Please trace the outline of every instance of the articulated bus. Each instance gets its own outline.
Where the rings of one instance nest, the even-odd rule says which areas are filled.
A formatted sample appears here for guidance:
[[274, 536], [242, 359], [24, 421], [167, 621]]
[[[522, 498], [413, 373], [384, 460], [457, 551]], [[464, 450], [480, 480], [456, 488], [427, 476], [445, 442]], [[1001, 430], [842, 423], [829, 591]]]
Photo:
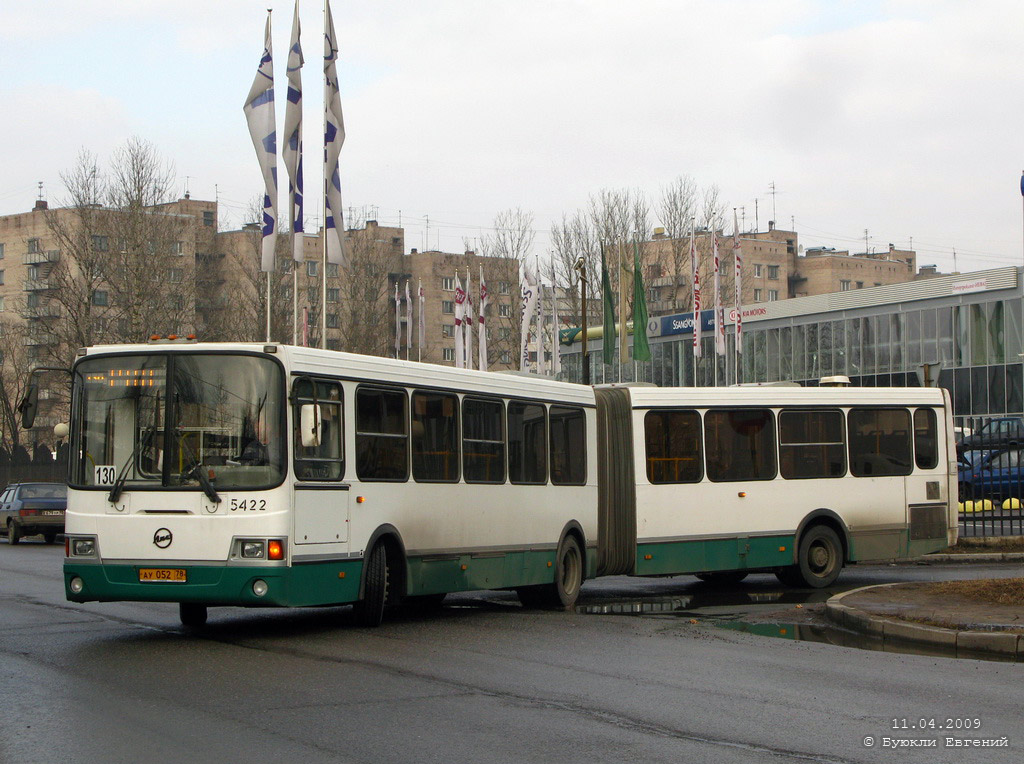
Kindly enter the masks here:
[[357, 623], [378, 625], [388, 603], [439, 603], [448, 592], [514, 588], [525, 605], [572, 607], [585, 579], [603, 575], [696, 575], [707, 580], [738, 580], [751, 571], [773, 572], [788, 585], [828, 587], [847, 563], [922, 554], [954, 543], [957, 531], [955, 455], [948, 395], [939, 389], [589, 387], [525, 375], [483, 372], [284, 345], [169, 343], [84, 348], [74, 364], [64, 577], [67, 597], [74, 602], [131, 600], [177, 603], [185, 626], [202, 626], [209, 606], [354, 606]]

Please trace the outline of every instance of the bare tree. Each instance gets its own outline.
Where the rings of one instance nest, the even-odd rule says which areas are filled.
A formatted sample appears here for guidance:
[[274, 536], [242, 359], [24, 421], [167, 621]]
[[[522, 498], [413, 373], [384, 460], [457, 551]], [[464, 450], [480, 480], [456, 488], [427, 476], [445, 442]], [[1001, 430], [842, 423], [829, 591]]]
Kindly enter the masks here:
[[343, 349], [350, 352], [381, 356], [388, 356], [392, 349], [394, 318], [393, 297], [394, 279], [399, 277], [403, 266], [402, 255], [387, 242], [378, 240], [363, 220], [361, 228], [348, 230], [346, 240], [346, 262], [341, 274], [341, 301], [339, 323]]
[[689, 176], [681, 175], [663, 189], [658, 205], [659, 221], [665, 229], [667, 240], [667, 251], [661, 250], [659, 258], [660, 269], [672, 278], [671, 302], [673, 311], [688, 307], [692, 297], [692, 266], [689, 255], [689, 234], [695, 217], [697, 205], [697, 190], [695, 182]]
[[21, 424], [17, 406], [24, 395], [29, 379], [28, 369], [32, 366], [28, 358], [25, 342], [27, 334], [23, 323], [3, 319], [0, 323], [0, 445], [9, 453], [13, 453], [22, 440]]

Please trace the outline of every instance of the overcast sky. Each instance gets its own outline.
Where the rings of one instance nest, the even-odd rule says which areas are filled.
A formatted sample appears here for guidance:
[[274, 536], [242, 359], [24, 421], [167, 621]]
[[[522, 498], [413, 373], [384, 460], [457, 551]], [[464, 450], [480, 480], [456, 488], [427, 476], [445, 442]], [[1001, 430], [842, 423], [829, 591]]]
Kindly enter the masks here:
[[[863, 251], [865, 228], [872, 248], [915, 246], [920, 262], [952, 271], [954, 246], [961, 272], [1024, 262], [1020, 178], [1024, 163], [1024, 68], [1021, 57], [1024, 4], [1016, 1], [634, 0], [409, 0], [385, 3], [335, 0], [332, 5], [340, 46], [339, 76], [347, 130], [341, 172], [345, 204], [370, 209], [383, 224], [404, 224], [408, 247], [424, 247], [429, 216], [429, 247], [453, 251], [487, 230], [500, 210], [518, 206], [535, 214], [538, 253], [547, 251], [550, 223], [584, 205], [600, 189], [637, 188], [656, 200], [662, 188], [683, 173], [702, 186], [717, 185], [728, 207], [743, 207], [751, 229], [756, 201], [762, 231], [774, 212], [781, 228], [794, 222], [802, 244]], [[293, 4], [290, 0], [51, 0], [0, 3], [0, 69], [4, 77], [0, 145], [0, 215], [30, 210], [41, 180], [51, 205], [64, 199], [60, 177], [84, 147], [104, 160], [131, 135], [154, 143], [195, 198], [220, 199], [222, 229], [239, 227], [262, 182], [241, 108], [261, 56], [266, 9], [272, 6], [279, 134], [283, 131], [284, 75]], [[318, 186], [322, 145], [322, 5], [320, 0], [301, 1], [308, 226], [319, 222]]]

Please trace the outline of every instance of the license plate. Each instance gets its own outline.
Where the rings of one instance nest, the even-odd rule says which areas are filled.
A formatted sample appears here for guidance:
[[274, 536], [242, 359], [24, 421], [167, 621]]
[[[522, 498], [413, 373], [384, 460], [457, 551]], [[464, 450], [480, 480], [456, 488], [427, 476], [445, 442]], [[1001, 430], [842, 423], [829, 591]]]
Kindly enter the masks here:
[[61, 510], [44, 510], [41, 515], [50, 516], [62, 515], [65, 513]]
[[187, 581], [186, 569], [139, 569], [139, 578], [140, 582], [178, 582], [183, 583]]

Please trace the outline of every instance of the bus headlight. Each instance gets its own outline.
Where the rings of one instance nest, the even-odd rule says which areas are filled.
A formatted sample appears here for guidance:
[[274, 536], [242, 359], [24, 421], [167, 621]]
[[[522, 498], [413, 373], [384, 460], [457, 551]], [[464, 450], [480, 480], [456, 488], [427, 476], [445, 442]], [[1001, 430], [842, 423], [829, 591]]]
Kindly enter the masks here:
[[268, 585], [263, 579], [258, 579], [253, 583], [252, 588], [253, 592], [256, 596], [261, 597], [267, 593], [268, 589]]
[[265, 542], [261, 540], [259, 541], [241, 541], [241, 557], [248, 559], [263, 559], [265, 556]]
[[80, 594], [84, 588], [84, 582], [80, 577], [76, 576], [71, 579], [69, 583], [69, 587], [72, 593], [76, 594]]
[[96, 552], [95, 539], [89, 538], [73, 538], [70, 542], [70, 556], [75, 557], [94, 557]]

